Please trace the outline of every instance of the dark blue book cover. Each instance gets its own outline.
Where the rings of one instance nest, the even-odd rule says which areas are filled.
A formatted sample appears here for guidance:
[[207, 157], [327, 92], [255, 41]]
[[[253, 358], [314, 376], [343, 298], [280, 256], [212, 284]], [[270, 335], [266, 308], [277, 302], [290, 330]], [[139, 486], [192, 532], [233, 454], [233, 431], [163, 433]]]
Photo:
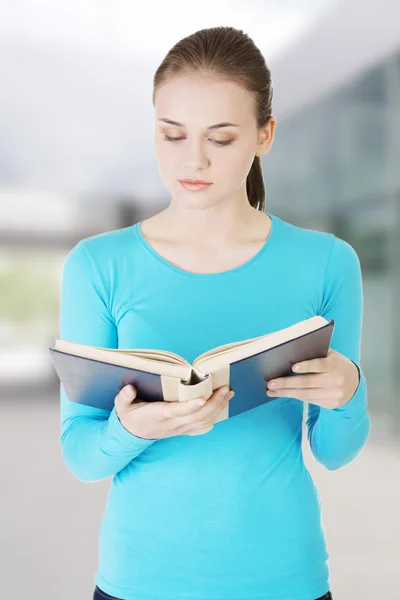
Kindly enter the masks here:
[[[226, 364], [224, 370], [225, 378], [217, 377], [212, 373], [201, 373], [201, 365], [195, 369], [188, 365], [188, 383], [169, 377], [166, 385], [163, 375], [151, 372], [101, 361], [58, 350], [54, 348], [49, 348], [52, 362], [69, 400], [109, 411], [113, 409], [115, 397], [123, 387], [130, 383], [137, 389], [137, 400], [148, 401], [186, 400], [192, 397], [209, 397], [214, 389], [227, 383], [235, 393], [220, 421], [277, 399], [266, 396], [267, 383], [270, 379], [286, 376], [297, 376], [292, 370], [294, 363], [316, 358], [322, 358], [327, 356], [334, 327], [334, 319], [317, 329], [241, 359], [230, 362], [229, 351], [225, 356]], [[171, 393], [171, 383], [178, 383], [180, 391], [178, 396]], [[199, 374], [202, 380], [198, 379]]]

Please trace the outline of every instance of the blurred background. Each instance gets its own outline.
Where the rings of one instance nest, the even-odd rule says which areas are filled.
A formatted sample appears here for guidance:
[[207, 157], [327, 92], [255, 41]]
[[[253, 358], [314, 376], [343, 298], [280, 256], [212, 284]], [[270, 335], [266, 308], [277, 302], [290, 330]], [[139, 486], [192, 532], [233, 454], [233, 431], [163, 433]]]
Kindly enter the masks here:
[[2, 503], [0, 518], [1, 597], [36, 600], [90, 600], [97, 557], [97, 536], [111, 479], [86, 485], [74, 478], [62, 463], [59, 440], [59, 383], [47, 350], [59, 335], [58, 318], [62, 265], [68, 251], [83, 237], [131, 225], [165, 208], [170, 198], [160, 179], [153, 150], [152, 80], [155, 71], [170, 47], [181, 38], [203, 27], [230, 25], [247, 31], [262, 51], [273, 74], [274, 114], [278, 120], [273, 148], [263, 159], [268, 211], [299, 226], [330, 232], [349, 242], [359, 254], [363, 274], [364, 304], [361, 362], [368, 384], [368, 399], [372, 428], [368, 442], [355, 461], [331, 473], [315, 462], [305, 442], [304, 459], [320, 491], [330, 561], [331, 587], [335, 600], [373, 600], [399, 597], [400, 553], [396, 544], [400, 534], [400, 341], [400, 5], [398, 0], [238, 0], [202, 1], [194, 15], [187, 3], [174, 0], [167, 3], [89, 0], [35, 0], [0, 0], [0, 404]]

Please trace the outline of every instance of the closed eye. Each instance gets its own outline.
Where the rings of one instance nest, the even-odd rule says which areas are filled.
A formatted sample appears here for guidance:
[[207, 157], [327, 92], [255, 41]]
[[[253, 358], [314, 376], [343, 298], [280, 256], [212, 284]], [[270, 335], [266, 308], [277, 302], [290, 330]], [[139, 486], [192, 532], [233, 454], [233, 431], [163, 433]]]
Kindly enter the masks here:
[[[177, 142], [184, 139], [184, 137], [171, 137], [165, 134], [164, 135], [164, 140], [166, 141], [173, 142]], [[220, 146], [225, 146], [230, 144], [233, 140], [220, 141], [216, 140], [210, 140], [214, 143]]]

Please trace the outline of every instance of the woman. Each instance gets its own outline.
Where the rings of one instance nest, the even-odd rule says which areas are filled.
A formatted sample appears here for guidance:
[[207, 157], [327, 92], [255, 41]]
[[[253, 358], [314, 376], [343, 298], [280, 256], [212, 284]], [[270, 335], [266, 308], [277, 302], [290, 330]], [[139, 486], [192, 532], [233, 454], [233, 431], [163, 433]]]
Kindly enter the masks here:
[[[351, 245], [331, 234], [296, 227], [265, 211], [265, 193], [260, 160], [272, 147], [276, 122], [272, 114], [272, 78], [260, 52], [244, 32], [227, 26], [198, 31], [173, 46], [156, 72], [154, 83], [155, 130], [154, 139], [160, 174], [172, 197], [169, 207], [143, 222], [81, 240], [69, 253], [63, 267], [60, 327], [62, 339], [109, 348], [162, 348], [182, 355], [189, 361], [212, 347], [272, 332], [318, 314], [336, 321], [328, 357], [300, 363], [298, 377], [284, 377], [268, 383], [268, 395], [277, 399], [223, 422], [214, 423], [229, 398], [216, 391], [202, 407], [190, 402], [141, 402], [133, 386], [126, 386], [118, 393], [112, 413], [70, 402], [61, 386], [62, 446], [64, 459], [72, 474], [88, 483], [113, 476], [99, 537], [99, 560], [93, 599], [156, 600], [310, 600], [331, 598], [326, 548], [318, 492], [304, 463], [301, 451], [303, 408], [306, 401], [308, 437], [315, 459], [331, 471], [349, 463], [363, 448], [370, 430], [365, 383], [359, 356], [362, 316], [362, 286], [359, 260]], [[207, 185], [184, 185], [186, 179], [206, 181]]]

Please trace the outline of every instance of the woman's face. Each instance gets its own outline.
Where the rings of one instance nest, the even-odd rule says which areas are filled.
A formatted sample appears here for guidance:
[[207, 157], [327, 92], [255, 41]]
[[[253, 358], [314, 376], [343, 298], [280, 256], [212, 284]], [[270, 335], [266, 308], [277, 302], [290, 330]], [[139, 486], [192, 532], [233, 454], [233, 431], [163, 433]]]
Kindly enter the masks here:
[[[251, 94], [236, 83], [198, 75], [175, 76], [171, 81], [157, 89], [155, 97], [155, 115], [154, 142], [159, 171], [165, 185], [175, 199], [185, 206], [198, 209], [209, 207], [228, 199], [246, 194], [246, 179], [256, 154], [260, 156], [266, 153], [272, 144], [275, 121], [272, 117], [265, 130], [264, 138], [257, 129], [254, 113], [254, 100]], [[185, 178], [203, 180], [214, 184], [199, 192], [185, 190], [178, 181]], [[233, 125], [215, 128], [210, 128], [214, 125], [229, 122]], [[182, 124], [180, 125], [166, 123], [165, 119]], [[168, 138], [180, 138], [174, 142]]]

